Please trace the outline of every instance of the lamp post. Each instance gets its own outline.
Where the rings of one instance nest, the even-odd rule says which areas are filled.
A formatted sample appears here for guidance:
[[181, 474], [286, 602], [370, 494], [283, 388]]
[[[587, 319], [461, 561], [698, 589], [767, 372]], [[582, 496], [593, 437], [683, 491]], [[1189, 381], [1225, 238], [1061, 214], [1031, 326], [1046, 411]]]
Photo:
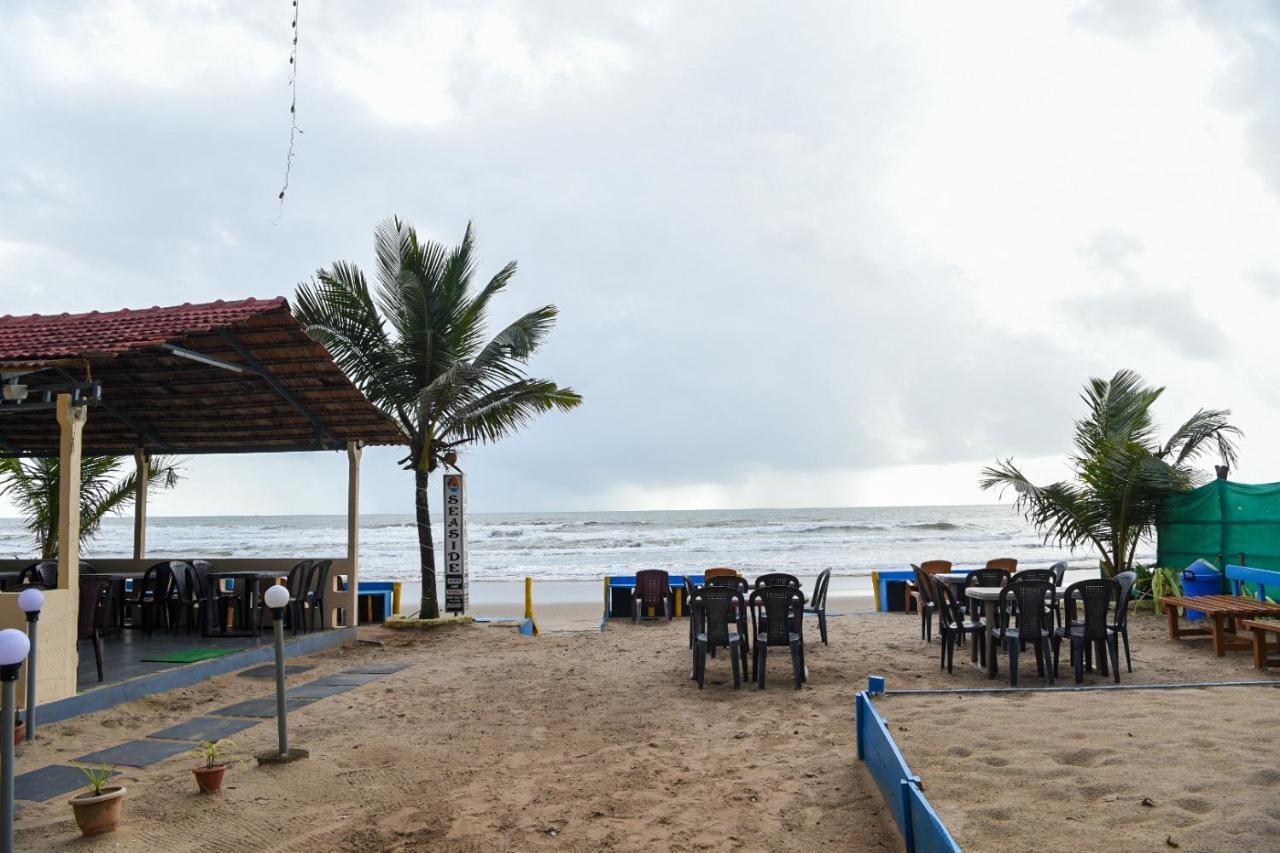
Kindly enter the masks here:
[[39, 616], [44, 603], [44, 595], [40, 589], [33, 586], [25, 589], [18, 595], [18, 607], [26, 613], [27, 627], [27, 635], [30, 647], [27, 665], [27, 678], [25, 700], [26, 741], [30, 742], [35, 739], [36, 678], [37, 658], [37, 628]]
[[308, 753], [305, 749], [289, 748], [287, 728], [287, 701], [285, 683], [285, 664], [283, 620], [284, 612], [291, 599], [288, 589], [276, 583], [263, 594], [263, 602], [272, 612], [276, 677], [278, 742], [278, 750], [259, 753], [256, 757], [259, 764], [284, 763], [307, 757]]
[[25, 633], [16, 629], [2, 629], [0, 633], [0, 724], [0, 762], [3, 766], [0, 771], [0, 853], [9, 853], [13, 852], [14, 764], [15, 685], [22, 663], [30, 648], [30, 643]]

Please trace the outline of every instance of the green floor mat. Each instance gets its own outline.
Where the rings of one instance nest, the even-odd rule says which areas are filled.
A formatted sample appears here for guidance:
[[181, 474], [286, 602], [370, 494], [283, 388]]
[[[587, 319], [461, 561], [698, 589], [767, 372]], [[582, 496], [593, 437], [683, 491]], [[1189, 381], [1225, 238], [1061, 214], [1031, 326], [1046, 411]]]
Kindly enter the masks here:
[[142, 657], [140, 662], [187, 663], [191, 663], [236, 653], [244, 649], [225, 649], [205, 648], [164, 654], [151, 657]]

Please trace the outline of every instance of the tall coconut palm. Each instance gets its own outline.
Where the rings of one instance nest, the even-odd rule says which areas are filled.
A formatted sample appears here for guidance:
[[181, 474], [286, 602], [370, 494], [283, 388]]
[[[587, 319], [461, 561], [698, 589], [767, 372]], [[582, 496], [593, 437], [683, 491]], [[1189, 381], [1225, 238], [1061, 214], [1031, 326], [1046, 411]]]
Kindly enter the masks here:
[[1140, 540], [1151, 537], [1164, 498], [1196, 487], [1206, 476], [1191, 464], [1207, 452], [1214, 452], [1229, 467], [1236, 462], [1235, 440], [1243, 434], [1228, 421], [1230, 410], [1200, 409], [1161, 443], [1158, 439], [1150, 410], [1165, 388], [1150, 387], [1133, 371], [1121, 370], [1108, 380], [1091, 378], [1082, 397], [1088, 408], [1087, 416], [1076, 423], [1073, 455], [1069, 459], [1075, 478], [1040, 487], [1030, 482], [1009, 458], [983, 470], [980, 485], [985, 489], [1013, 488], [1018, 493], [1015, 505], [1040, 531], [1046, 541], [1071, 548], [1087, 544], [1099, 551], [1104, 569], [1111, 574], [1131, 569], [1134, 552]]
[[475, 266], [473, 229], [469, 223], [460, 244], [453, 247], [420, 239], [413, 228], [394, 217], [375, 229], [375, 283], [372, 289], [358, 266], [339, 260], [297, 288], [294, 312], [315, 339], [324, 344], [368, 397], [399, 425], [409, 439], [410, 453], [401, 463], [413, 471], [422, 581], [421, 618], [439, 616], [428, 492], [429, 475], [446, 462], [447, 455], [468, 444], [496, 442], [532, 422], [539, 415], [553, 409], [568, 411], [582, 403], [579, 394], [550, 380], [526, 377], [524, 367], [554, 326], [558, 311], [550, 304], [525, 314], [488, 339], [485, 330], [490, 300], [505, 288], [517, 271], [511, 261], [478, 290], [473, 288]]
[[[58, 534], [60, 461], [57, 457], [29, 459], [0, 458], [0, 495], [7, 495], [16, 505], [44, 560], [55, 559], [58, 555]], [[98, 531], [103, 520], [108, 515], [121, 512], [131, 505], [136, 494], [136, 470], [119, 477], [121, 468], [130, 458], [118, 456], [84, 456], [81, 461], [80, 504], [80, 538], [82, 543], [89, 541]], [[171, 488], [180, 480], [180, 463], [164, 456], [149, 459], [148, 492]]]

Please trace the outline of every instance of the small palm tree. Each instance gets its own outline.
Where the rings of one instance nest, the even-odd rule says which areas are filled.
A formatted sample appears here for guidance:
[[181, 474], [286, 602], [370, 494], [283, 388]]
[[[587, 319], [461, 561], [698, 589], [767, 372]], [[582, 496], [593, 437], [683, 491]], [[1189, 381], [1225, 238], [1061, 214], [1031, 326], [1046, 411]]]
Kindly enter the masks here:
[[367, 396], [400, 426], [410, 441], [410, 453], [401, 463], [414, 471], [416, 518], [419, 538], [422, 590], [420, 616], [433, 619], [439, 615], [435, 579], [435, 557], [428, 498], [428, 476], [443, 464], [451, 464], [455, 450], [472, 442], [490, 443], [512, 434], [549, 410], [570, 410], [581, 404], [581, 397], [570, 388], [525, 376], [525, 365], [552, 329], [559, 311], [551, 304], [525, 314], [486, 340], [487, 309], [492, 298], [506, 287], [517, 271], [514, 261], [505, 266], [476, 292], [472, 285], [475, 267], [473, 230], [470, 223], [457, 247], [419, 240], [415, 230], [396, 218], [382, 222], [375, 231], [376, 284], [372, 292], [363, 272], [352, 263], [339, 261], [297, 288], [295, 314], [313, 337], [325, 345]]
[[[0, 495], [8, 495], [22, 514], [25, 527], [35, 540], [42, 560], [55, 559], [58, 555], [58, 535], [60, 460], [56, 458], [21, 459], [13, 458], [0, 459]], [[80, 539], [83, 544], [97, 533], [104, 518], [109, 514], [122, 512], [133, 502], [136, 492], [136, 470], [120, 478], [120, 469], [130, 458], [118, 456], [85, 456], [81, 460]], [[179, 463], [165, 457], [149, 458], [148, 492], [171, 488], [181, 479]]]
[[1150, 409], [1165, 389], [1145, 385], [1144, 380], [1133, 371], [1121, 370], [1109, 380], [1091, 379], [1082, 397], [1089, 409], [1086, 417], [1076, 422], [1075, 451], [1070, 457], [1075, 479], [1042, 486], [1033, 485], [1008, 458], [982, 470], [981, 486], [986, 489], [1013, 487], [1017, 494], [1015, 506], [1040, 530], [1046, 541], [1071, 548], [1087, 543], [1098, 550], [1108, 575], [1129, 570], [1139, 541], [1152, 535], [1164, 498], [1191, 489], [1205, 478], [1192, 464], [1207, 450], [1215, 450], [1223, 463], [1232, 467], [1236, 459], [1235, 439], [1243, 434], [1227, 421], [1230, 410], [1200, 409], [1161, 444], [1158, 440]]

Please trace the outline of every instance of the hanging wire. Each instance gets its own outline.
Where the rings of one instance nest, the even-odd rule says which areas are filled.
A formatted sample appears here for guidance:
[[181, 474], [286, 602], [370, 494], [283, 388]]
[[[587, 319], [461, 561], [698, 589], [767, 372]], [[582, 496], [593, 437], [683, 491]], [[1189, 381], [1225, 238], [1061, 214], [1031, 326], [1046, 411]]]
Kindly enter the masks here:
[[289, 59], [290, 71], [288, 83], [291, 95], [290, 112], [290, 133], [282, 186], [278, 196], [280, 210], [274, 222], [279, 222], [282, 217], [285, 196], [288, 189], [292, 165], [295, 155], [296, 137], [303, 132], [298, 126], [296, 117], [297, 91], [297, 71], [299, 0], [293, 0], [292, 43]]

